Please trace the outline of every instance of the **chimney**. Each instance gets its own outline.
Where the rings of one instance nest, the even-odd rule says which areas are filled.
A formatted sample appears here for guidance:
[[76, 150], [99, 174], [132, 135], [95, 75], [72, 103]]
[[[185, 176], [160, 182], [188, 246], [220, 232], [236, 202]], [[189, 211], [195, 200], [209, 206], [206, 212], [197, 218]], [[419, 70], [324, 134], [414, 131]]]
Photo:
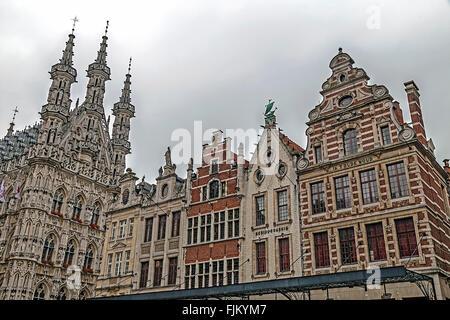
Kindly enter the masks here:
[[409, 82], [404, 83], [405, 89], [407, 96], [411, 117], [412, 123], [413, 128], [416, 133], [418, 140], [427, 148], [427, 140], [423, 121], [422, 112], [419, 99], [420, 93], [419, 95], [419, 90], [416, 84], [412, 81], [407, 81]]

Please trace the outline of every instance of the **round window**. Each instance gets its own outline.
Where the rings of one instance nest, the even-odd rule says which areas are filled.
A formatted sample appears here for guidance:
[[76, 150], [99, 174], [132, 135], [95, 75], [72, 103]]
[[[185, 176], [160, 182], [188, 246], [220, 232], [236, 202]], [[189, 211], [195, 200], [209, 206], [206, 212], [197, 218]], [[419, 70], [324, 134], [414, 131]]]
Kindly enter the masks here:
[[163, 184], [162, 191], [162, 197], [166, 197], [168, 194], [168, 186], [166, 183], [164, 186]]
[[339, 100], [339, 106], [342, 107], [346, 107], [350, 105], [352, 103], [353, 99], [351, 96], [345, 96]]

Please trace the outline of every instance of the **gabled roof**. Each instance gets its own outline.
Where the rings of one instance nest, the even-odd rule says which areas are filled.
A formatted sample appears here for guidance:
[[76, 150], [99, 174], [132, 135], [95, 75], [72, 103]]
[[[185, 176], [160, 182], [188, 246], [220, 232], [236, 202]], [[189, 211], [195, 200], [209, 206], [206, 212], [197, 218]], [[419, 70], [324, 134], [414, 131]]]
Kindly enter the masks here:
[[280, 132], [280, 138], [285, 144], [289, 149], [292, 152], [297, 153], [301, 153], [305, 151], [304, 149], [290, 139], [287, 136]]

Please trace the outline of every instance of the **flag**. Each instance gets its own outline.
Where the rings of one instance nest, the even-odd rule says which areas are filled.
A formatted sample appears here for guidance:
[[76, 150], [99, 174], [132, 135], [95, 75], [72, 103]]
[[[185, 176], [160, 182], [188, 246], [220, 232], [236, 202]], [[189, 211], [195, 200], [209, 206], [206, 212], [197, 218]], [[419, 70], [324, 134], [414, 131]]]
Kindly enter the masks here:
[[20, 200], [21, 198], [19, 186], [19, 184], [20, 183], [16, 182], [16, 186], [15, 197], [16, 198]]
[[3, 178], [2, 183], [0, 187], [0, 202], [5, 202], [5, 191], [4, 180]]

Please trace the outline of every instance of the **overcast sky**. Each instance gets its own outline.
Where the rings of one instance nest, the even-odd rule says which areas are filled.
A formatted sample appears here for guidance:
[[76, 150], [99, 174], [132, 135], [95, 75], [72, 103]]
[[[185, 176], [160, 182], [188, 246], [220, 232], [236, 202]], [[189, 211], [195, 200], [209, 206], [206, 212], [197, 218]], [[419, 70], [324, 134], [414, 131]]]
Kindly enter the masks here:
[[[258, 128], [263, 122], [264, 106], [269, 98], [276, 100], [278, 123], [288, 136], [302, 146], [306, 145], [305, 124], [309, 111], [321, 101], [320, 87], [330, 74], [329, 63], [340, 47], [355, 60], [355, 65], [364, 69], [371, 78], [370, 84], [385, 85], [402, 106], [406, 121], [410, 119], [403, 83], [413, 79], [419, 87], [427, 135], [435, 143], [438, 162], [450, 157], [449, 129], [450, 85], [450, 0], [342, 1], [235, 0], [81, 1], [38, 1], [0, 0], [0, 105], [1, 111], [0, 132], [5, 135], [15, 106], [19, 107], [16, 123], [16, 130], [38, 121], [40, 108], [46, 101], [50, 81], [48, 71], [59, 59], [72, 26], [72, 17], [77, 16], [79, 20], [75, 31], [74, 66], [78, 72], [78, 82], [72, 86], [72, 101], [84, 98], [87, 81], [85, 69], [95, 58], [107, 20], [110, 21], [107, 60], [112, 72], [111, 79], [107, 84], [105, 103], [106, 116], [111, 115], [111, 108], [120, 96], [129, 57], [133, 56], [132, 73], [132, 102], [136, 108], [136, 116], [131, 123], [132, 154], [128, 156], [127, 164], [140, 177], [145, 174], [147, 181], [153, 181], [164, 160], [164, 151], [175, 144], [170, 138], [174, 129], [183, 128], [193, 131], [194, 121], [202, 119], [204, 128]], [[181, 166], [177, 171], [183, 178], [186, 174]]]

